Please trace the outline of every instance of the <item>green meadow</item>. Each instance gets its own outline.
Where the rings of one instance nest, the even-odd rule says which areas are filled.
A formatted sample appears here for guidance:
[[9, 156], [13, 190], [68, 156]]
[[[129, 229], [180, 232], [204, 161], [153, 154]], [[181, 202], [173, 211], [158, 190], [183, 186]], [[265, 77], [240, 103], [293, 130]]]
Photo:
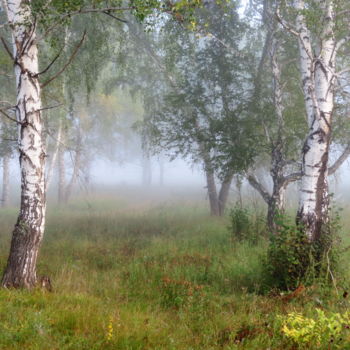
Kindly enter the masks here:
[[[296, 341], [286, 335], [283, 328], [287, 314], [300, 313], [308, 323], [317, 318], [317, 310], [322, 310], [328, 321], [335, 314], [345, 315], [349, 305], [345, 292], [349, 285], [350, 250], [346, 248], [349, 243], [346, 233], [350, 228], [350, 222], [344, 222], [340, 277], [331, 285], [318, 282], [293, 295], [293, 291], [282, 293], [267, 286], [265, 260], [268, 242], [264, 235], [255, 239], [237, 241], [230, 230], [229, 216], [220, 219], [208, 216], [206, 204], [198, 200], [146, 200], [147, 196], [138, 199], [135, 192], [132, 198], [96, 194], [91, 201], [77, 198], [64, 208], [49, 206], [46, 232], [39, 259], [38, 274], [50, 276], [53, 286], [53, 293], [38, 288], [34, 291], [0, 290], [0, 349], [52, 350], [109, 349], [127, 350], [160, 349], [178, 350], [217, 349], [350, 349], [350, 333], [346, 324], [342, 325], [341, 334], [325, 336], [320, 340]], [[0, 263], [2, 269], [6, 262], [10, 241], [10, 233], [18, 211], [13, 208], [0, 211], [1, 227]]]

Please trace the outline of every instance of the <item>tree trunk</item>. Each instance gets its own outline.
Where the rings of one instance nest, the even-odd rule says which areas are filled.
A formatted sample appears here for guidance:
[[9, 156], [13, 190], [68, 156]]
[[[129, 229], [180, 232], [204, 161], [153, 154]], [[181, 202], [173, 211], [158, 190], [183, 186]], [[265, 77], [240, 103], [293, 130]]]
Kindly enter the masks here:
[[159, 162], [159, 185], [162, 187], [164, 184], [164, 161], [163, 157], [160, 157]]
[[210, 214], [213, 216], [218, 216], [220, 215], [219, 204], [216, 186], [215, 181], [214, 172], [209, 169], [206, 168], [205, 170], [207, 186], [209, 200], [210, 208]]
[[233, 178], [233, 175], [228, 175], [224, 180], [222, 183], [219, 193], [218, 201], [219, 211], [219, 215], [222, 216], [224, 215], [226, 207], [230, 189]]
[[9, 257], [2, 281], [2, 286], [9, 288], [16, 288], [21, 287], [30, 288], [34, 287], [37, 281], [36, 268], [37, 257], [44, 232], [46, 207], [45, 188], [45, 160], [46, 156], [43, 135], [43, 124], [41, 114], [42, 107], [41, 102], [41, 90], [38, 78], [38, 51], [36, 37], [36, 24], [32, 18], [29, 3], [23, 0], [4, 1], [13, 37], [13, 47], [17, 94], [16, 116], [18, 121], [19, 135], [19, 155], [21, 174], [21, 196], [20, 213], [13, 232]]
[[75, 185], [77, 181], [79, 176], [79, 172], [81, 168], [82, 158], [82, 138], [80, 125], [79, 125], [77, 133], [77, 138], [75, 154], [73, 169], [73, 171], [70, 182], [68, 184], [65, 190], [65, 202], [67, 203], [69, 200], [71, 196], [74, 186]]
[[302, 226], [305, 233], [311, 242], [321, 238], [323, 226], [329, 222], [328, 213], [329, 201], [327, 175], [328, 158], [331, 133], [332, 115], [334, 107], [334, 83], [335, 61], [337, 50], [333, 31], [334, 24], [333, 1], [328, 1], [321, 5], [324, 15], [323, 29], [321, 36], [319, 54], [314, 56], [310, 35], [303, 12], [305, 5], [302, 0], [297, 0], [296, 5], [298, 12], [296, 24], [297, 29], [300, 33], [299, 37], [300, 66], [309, 130], [302, 152], [302, 174], [297, 222]]
[[147, 187], [151, 186], [152, 180], [152, 173], [151, 160], [148, 151], [144, 151], [142, 163], [142, 178], [143, 186], [145, 186]]
[[65, 149], [64, 145], [65, 139], [65, 135], [66, 134], [62, 133], [61, 140], [61, 142], [59, 146], [58, 157], [58, 203], [62, 205], [65, 201], [66, 178], [65, 161]]
[[2, 194], [2, 201], [1, 206], [4, 208], [8, 206], [9, 202], [9, 174], [10, 166], [9, 168], [10, 159], [9, 155], [5, 155], [3, 158], [3, 175]]
[[284, 214], [285, 210], [285, 198], [286, 186], [283, 184], [274, 184], [273, 191], [273, 193], [270, 199], [267, 204], [268, 205], [267, 220], [268, 228], [271, 233], [276, 233], [278, 229], [278, 226], [276, 222], [277, 215]]
[[51, 161], [49, 166], [48, 169], [46, 179], [46, 192], [48, 191], [50, 183], [51, 183], [53, 172], [58, 155], [61, 143], [62, 143], [62, 119], [60, 119], [59, 124], [55, 146], [53, 153], [51, 157]]

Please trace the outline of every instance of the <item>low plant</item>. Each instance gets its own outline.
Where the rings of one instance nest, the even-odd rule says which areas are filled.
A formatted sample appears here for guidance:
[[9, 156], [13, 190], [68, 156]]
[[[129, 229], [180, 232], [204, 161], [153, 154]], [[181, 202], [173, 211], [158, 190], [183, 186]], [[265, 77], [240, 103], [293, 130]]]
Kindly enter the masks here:
[[265, 235], [266, 229], [266, 221], [264, 217], [259, 213], [254, 213], [248, 209], [241, 206], [237, 204], [236, 206], [232, 208], [229, 215], [230, 219], [229, 231], [230, 231], [232, 235], [232, 239], [239, 241], [248, 241], [252, 243], [256, 244], [261, 237]]
[[295, 343], [299, 345], [307, 345], [318, 346], [318, 348], [326, 347], [329, 349], [331, 343], [335, 348], [344, 349], [344, 340], [347, 335], [349, 329], [350, 317], [349, 313], [347, 312], [343, 315], [339, 313], [329, 313], [327, 316], [324, 311], [320, 309], [316, 309], [316, 317], [312, 318], [308, 318], [297, 312], [293, 312], [284, 317], [281, 317], [282, 321], [282, 332], [286, 337], [291, 339]]
[[178, 309], [182, 307], [189, 306], [197, 303], [202, 305], [203, 290], [204, 286], [195, 284], [189, 281], [185, 280], [175, 280], [168, 277], [163, 277], [162, 281], [161, 290], [162, 302], [163, 306], [168, 307], [172, 307]]

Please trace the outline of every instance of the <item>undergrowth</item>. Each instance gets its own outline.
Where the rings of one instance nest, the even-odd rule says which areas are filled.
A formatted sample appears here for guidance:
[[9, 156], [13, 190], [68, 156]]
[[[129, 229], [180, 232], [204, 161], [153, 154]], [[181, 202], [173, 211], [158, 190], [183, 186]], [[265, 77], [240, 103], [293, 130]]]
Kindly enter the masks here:
[[[315, 283], [304, 289], [301, 293], [290, 296], [291, 291], [283, 293], [269, 289], [263, 295], [266, 268], [262, 262], [268, 248], [268, 240], [264, 238], [253, 239], [253, 225], [249, 224], [249, 238], [234, 239], [228, 218], [214, 219], [206, 215], [205, 210], [195, 207], [171, 204], [151, 209], [146, 207], [136, 211], [124, 211], [119, 206], [116, 210], [96, 209], [87, 211], [82, 205], [74, 203], [65, 209], [50, 208], [47, 229], [39, 260], [38, 275], [49, 275], [53, 283], [54, 293], [50, 293], [39, 290], [33, 292], [0, 290], [0, 349], [119, 349], [177, 349], [181, 350], [200, 349], [323, 349], [312, 344], [298, 344], [290, 337], [283, 333], [283, 323], [288, 314], [297, 312], [309, 319], [315, 318], [315, 308], [322, 308], [328, 314], [336, 313], [344, 314], [348, 309], [348, 299], [343, 294], [349, 280], [347, 267], [336, 289]], [[1, 212], [0, 265], [4, 267], [9, 247], [11, 226], [15, 222], [16, 210]], [[349, 252], [345, 251], [343, 258], [344, 264], [349, 265]], [[345, 338], [343, 344], [350, 343], [350, 338]]]

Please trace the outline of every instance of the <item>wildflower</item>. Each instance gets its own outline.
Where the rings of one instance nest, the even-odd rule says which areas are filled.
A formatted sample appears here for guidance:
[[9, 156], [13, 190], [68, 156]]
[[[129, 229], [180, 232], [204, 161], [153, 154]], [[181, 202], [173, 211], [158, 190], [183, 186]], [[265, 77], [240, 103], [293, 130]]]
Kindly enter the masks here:
[[111, 340], [113, 336], [113, 319], [114, 318], [110, 317], [107, 329], [107, 341], [111, 341]]

